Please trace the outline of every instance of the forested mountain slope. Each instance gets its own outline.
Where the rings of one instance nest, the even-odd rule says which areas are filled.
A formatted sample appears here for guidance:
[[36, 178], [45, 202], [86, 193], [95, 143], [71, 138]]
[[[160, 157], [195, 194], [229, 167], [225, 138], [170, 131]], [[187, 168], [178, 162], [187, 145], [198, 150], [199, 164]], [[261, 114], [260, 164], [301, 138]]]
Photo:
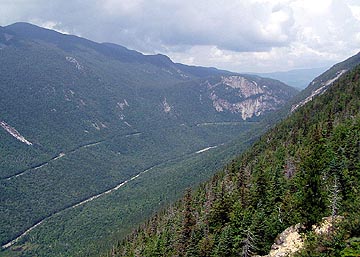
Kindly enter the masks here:
[[291, 102], [292, 106], [291, 107], [291, 112], [310, 101], [316, 96], [325, 92], [331, 85], [335, 81], [343, 74], [347, 71], [351, 70], [360, 63], [360, 53], [359, 53], [341, 62], [336, 64], [326, 71], [320, 75], [315, 78], [310, 84], [310, 85], [294, 98]]
[[[109, 256], [246, 256], [267, 254], [277, 235], [289, 226], [300, 223], [305, 226], [304, 233], [307, 233], [306, 246], [298, 255], [305, 256], [359, 256], [360, 218], [360, 66], [345, 73], [322, 94], [295, 110], [292, 115], [272, 129], [242, 155], [230, 163], [220, 172], [194, 192], [188, 191], [180, 201], [150, 219], [112, 249]], [[341, 217], [333, 232], [320, 236], [310, 233], [311, 226], [327, 216]]]
[[313, 79], [309, 85], [303, 90], [297, 94], [281, 108], [278, 112], [270, 114], [266, 118], [267, 122], [271, 124], [277, 123], [284, 117], [289, 115], [297, 109], [304, 105], [315, 97], [324, 93], [332, 86], [332, 84], [346, 72], [353, 69], [360, 64], [360, 53], [359, 53], [341, 62], [334, 65], [329, 69], [320, 75]]
[[93, 255], [112, 243], [111, 239], [124, 236], [147, 217], [181, 195], [186, 187], [193, 186], [208, 179], [227, 159], [241, 151], [263, 132], [264, 127], [261, 121], [270, 113], [282, 107], [297, 91], [279, 81], [253, 76], [237, 74], [210, 68], [189, 66], [172, 62], [166, 55], [145, 55], [118, 45], [107, 43], [98, 43], [82, 38], [64, 34], [25, 23], [17, 23], [0, 28], [0, 231], [1, 256], [76, 256]]

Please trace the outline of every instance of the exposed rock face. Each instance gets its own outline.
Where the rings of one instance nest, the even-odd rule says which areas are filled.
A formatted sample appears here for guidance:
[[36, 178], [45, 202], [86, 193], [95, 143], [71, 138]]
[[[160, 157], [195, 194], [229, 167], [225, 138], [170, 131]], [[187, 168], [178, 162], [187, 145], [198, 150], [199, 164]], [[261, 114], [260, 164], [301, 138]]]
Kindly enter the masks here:
[[129, 107], [129, 105], [126, 99], [125, 98], [122, 102], [118, 102], [117, 105], [122, 111], [127, 107]]
[[0, 126], [15, 138], [24, 143], [28, 145], [32, 145], [32, 143], [23, 137], [16, 129], [12, 127], [4, 121], [0, 121]]
[[75, 57], [68, 56], [67, 55], [66, 59], [68, 62], [73, 63], [78, 70], [82, 70], [83, 68], [83, 66], [78, 62], [79, 61], [74, 58]]
[[229, 77], [222, 77], [222, 83], [232, 88], [237, 89], [235, 88], [241, 89], [239, 93], [243, 95], [245, 97], [249, 97], [253, 95], [260, 94], [264, 93], [264, 90], [260, 87], [259, 87], [255, 81], [248, 81], [246, 78], [238, 76], [231, 76]]
[[164, 112], [167, 113], [169, 113], [171, 111], [171, 107], [167, 101], [167, 100], [165, 97], [162, 103]]
[[[334, 78], [330, 79], [327, 81], [321, 83], [319, 88], [316, 88], [318, 89], [312, 91], [311, 94], [302, 101], [296, 104], [292, 105], [291, 110], [291, 112], [295, 111], [295, 110], [304, 105], [308, 102], [312, 100], [315, 96], [323, 94], [329, 87], [331, 85], [343, 75], [347, 70], [342, 70], [338, 72], [337, 72]], [[316, 83], [315, 81], [311, 83], [313, 84]]]
[[271, 248], [271, 250], [269, 254], [263, 257], [275, 257], [290, 256], [301, 249], [303, 247], [304, 243], [304, 242], [299, 232], [301, 226], [302, 225], [298, 224], [297, 225], [289, 227], [278, 236]]
[[345, 217], [341, 216], [332, 216], [328, 217], [324, 217], [322, 220], [321, 224], [317, 225], [313, 225], [313, 227], [312, 228], [315, 233], [319, 235], [324, 234], [328, 234], [334, 232], [334, 230], [333, 225], [341, 221]]
[[[281, 234], [279, 234], [271, 248], [271, 250], [269, 254], [261, 257], [275, 257], [292, 256], [303, 248], [304, 244], [304, 238], [302, 238], [299, 232], [302, 227], [299, 223], [294, 226], [292, 226], [283, 231]], [[331, 217], [324, 217], [321, 223], [317, 225], [313, 225], [312, 230], [318, 235], [333, 233], [334, 232], [333, 227], [334, 224], [337, 223], [344, 218], [341, 216], [337, 216]]]
[[260, 84], [253, 80], [238, 75], [234, 76], [222, 77], [220, 82], [213, 84], [208, 83], [207, 86], [210, 93], [208, 97], [212, 100], [213, 106], [217, 112], [222, 112], [227, 111], [233, 113], [237, 113], [241, 114], [242, 119], [245, 120], [262, 114], [267, 111], [276, 110], [285, 100], [279, 95], [279, 89], [265, 85], [264, 81]]

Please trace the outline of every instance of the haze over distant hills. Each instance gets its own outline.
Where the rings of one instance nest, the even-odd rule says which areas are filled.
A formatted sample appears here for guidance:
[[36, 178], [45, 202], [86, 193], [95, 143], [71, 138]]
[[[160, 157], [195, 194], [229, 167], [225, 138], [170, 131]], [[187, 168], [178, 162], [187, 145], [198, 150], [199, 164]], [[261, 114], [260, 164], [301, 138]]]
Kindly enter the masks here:
[[319, 68], [298, 69], [292, 70], [279, 72], [263, 73], [253, 73], [260, 76], [267, 77], [279, 80], [289, 85], [301, 90], [307, 87], [308, 85], [313, 79], [321, 74], [329, 68], [330, 67], [321, 67]]

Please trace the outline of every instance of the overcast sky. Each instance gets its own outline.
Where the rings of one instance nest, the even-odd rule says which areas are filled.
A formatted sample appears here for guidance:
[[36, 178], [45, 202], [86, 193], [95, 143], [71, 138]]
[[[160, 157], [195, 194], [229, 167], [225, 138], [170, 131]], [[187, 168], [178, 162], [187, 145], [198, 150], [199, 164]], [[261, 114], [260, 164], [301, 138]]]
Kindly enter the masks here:
[[4, 26], [19, 21], [24, 21], [60, 31], [81, 36], [99, 42], [113, 42], [148, 54], [161, 53], [168, 55], [173, 61], [194, 65], [211, 66], [239, 72], [263, 72], [328, 66], [355, 54], [360, 51], [360, 0], [85, 0], [0, 0], [0, 25]]

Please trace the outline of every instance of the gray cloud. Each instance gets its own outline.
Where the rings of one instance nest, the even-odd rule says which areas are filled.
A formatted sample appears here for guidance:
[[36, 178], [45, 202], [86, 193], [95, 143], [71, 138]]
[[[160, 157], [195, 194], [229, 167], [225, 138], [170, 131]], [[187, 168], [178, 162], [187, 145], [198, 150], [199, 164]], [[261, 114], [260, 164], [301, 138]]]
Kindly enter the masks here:
[[100, 42], [114, 42], [147, 53], [163, 52], [176, 60], [201, 65], [215, 66], [237, 70], [276, 69], [297, 68], [302, 65], [309, 66], [310, 61], [328, 63], [350, 55], [360, 48], [360, 21], [356, 16], [356, 7], [360, 7], [358, 0], [201, 0], [194, 1], [186, 0], [79, 0], [71, 1], [55, 0], [51, 1], [39, 0], [2, 0], [0, 11], [0, 23], [4, 25], [19, 21], [28, 21], [44, 26], [78, 35]]
[[[222, 49], [237, 51], [253, 51], [266, 50], [272, 47], [285, 45], [289, 42], [293, 21], [290, 9], [282, 6], [271, 8], [271, 4], [252, 3], [248, 1], [226, 1], [212, 0], [184, 1], [165, 1], [161, 0], [145, 1], [138, 0], [126, 1], [116, 1], [112, 0], [100, 1], [71, 1], [71, 4], [66, 1], [17, 1], [21, 4], [14, 5], [14, 1], [8, 1], [3, 9], [11, 10], [12, 16], [18, 19], [33, 21], [40, 23], [50, 21], [56, 22], [58, 27], [72, 32], [76, 32], [99, 41], [110, 41], [123, 42], [135, 48], [151, 52], [155, 46], [160, 49], [164, 47], [175, 47], [179, 45], [215, 45]], [[3, 17], [10, 16], [3, 13]], [[276, 17], [282, 15], [281, 20]]]

